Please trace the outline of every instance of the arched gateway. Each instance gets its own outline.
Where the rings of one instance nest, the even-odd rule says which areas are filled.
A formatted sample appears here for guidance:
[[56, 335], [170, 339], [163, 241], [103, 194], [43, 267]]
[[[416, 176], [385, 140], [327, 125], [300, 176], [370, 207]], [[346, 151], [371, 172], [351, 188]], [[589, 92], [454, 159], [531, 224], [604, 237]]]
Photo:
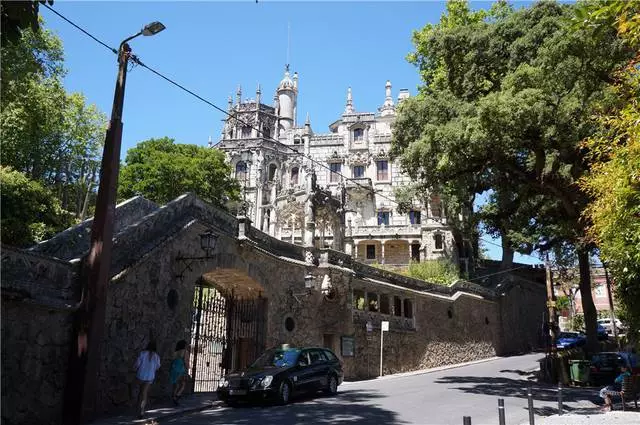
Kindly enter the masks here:
[[268, 305], [263, 286], [238, 269], [216, 269], [206, 273], [197, 281], [194, 296], [191, 335], [191, 352], [189, 358], [189, 369], [194, 381], [194, 392], [208, 392], [215, 391], [220, 380], [226, 373], [246, 368], [264, 351], [266, 342], [267, 309]]

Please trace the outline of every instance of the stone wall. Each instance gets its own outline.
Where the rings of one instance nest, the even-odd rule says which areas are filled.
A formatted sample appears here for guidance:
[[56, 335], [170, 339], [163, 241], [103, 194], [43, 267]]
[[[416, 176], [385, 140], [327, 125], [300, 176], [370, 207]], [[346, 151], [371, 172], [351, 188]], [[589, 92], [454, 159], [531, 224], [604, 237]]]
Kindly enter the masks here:
[[2, 245], [2, 312], [1, 323], [2, 345], [2, 423], [7, 425], [22, 424], [58, 424], [61, 418], [71, 333], [73, 307], [76, 303], [74, 283], [74, 268], [68, 264], [8, 247]]
[[[485, 358], [498, 354], [530, 349], [537, 342], [538, 317], [544, 309], [544, 285], [517, 276], [491, 288], [463, 281], [447, 287], [417, 280], [364, 264], [343, 253], [329, 249], [315, 250], [317, 264], [305, 263], [305, 250], [246, 226], [246, 220], [239, 220], [189, 195], [185, 195], [121, 228], [114, 241], [112, 277], [109, 287], [99, 383], [98, 406], [101, 413], [132, 404], [136, 394], [134, 361], [152, 338], [157, 344], [163, 365], [151, 390], [152, 399], [167, 398], [171, 392], [168, 374], [175, 344], [179, 339], [191, 340], [195, 284], [201, 279], [218, 288], [250, 284], [266, 299], [266, 347], [284, 344], [328, 346], [344, 359], [346, 377], [354, 379], [378, 375], [380, 322], [387, 319], [392, 327], [385, 335], [384, 366], [385, 374]], [[2, 248], [3, 421], [10, 424], [28, 418], [27, 423], [57, 423], [61, 408], [70, 333], [70, 318], [78, 296], [74, 263], [55, 260], [22, 251]], [[354, 304], [354, 290], [389, 296], [386, 308], [381, 297], [376, 308]], [[198, 235], [212, 229], [219, 237], [215, 253], [205, 258]], [[342, 337], [355, 339], [355, 356], [342, 356]], [[314, 275], [313, 289], [305, 289], [305, 275]], [[40, 417], [28, 416], [34, 410]], [[397, 308], [395, 298], [402, 302]]]
[[[384, 337], [383, 370], [385, 374], [402, 372], [475, 360], [495, 356], [499, 325], [497, 303], [479, 297], [459, 293], [451, 297], [440, 297], [379, 282], [356, 279], [353, 284], [354, 293], [371, 292], [379, 296], [384, 295], [402, 300], [402, 316], [398, 317], [392, 307], [388, 314], [363, 310], [353, 309], [353, 335], [355, 339], [356, 353], [355, 357], [344, 357], [346, 375], [350, 378], [366, 378], [379, 375], [380, 349], [380, 334], [381, 320], [389, 321], [391, 327]], [[404, 317], [408, 301], [411, 318]], [[367, 321], [371, 326], [371, 331], [367, 331]]]

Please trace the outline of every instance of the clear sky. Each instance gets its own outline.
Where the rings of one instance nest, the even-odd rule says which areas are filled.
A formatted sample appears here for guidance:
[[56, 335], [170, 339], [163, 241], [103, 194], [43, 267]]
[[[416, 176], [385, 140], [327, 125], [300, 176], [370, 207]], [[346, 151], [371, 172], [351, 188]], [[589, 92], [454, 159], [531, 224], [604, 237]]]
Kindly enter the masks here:
[[[400, 88], [408, 88], [413, 96], [420, 82], [417, 70], [404, 59], [412, 50], [411, 33], [429, 23], [437, 22], [445, 6], [445, 2], [326, 2], [286, 2], [242, 0], [231, 2], [146, 1], [134, 2], [65, 1], [56, 0], [53, 8], [107, 44], [117, 48], [121, 40], [135, 33], [150, 21], [160, 21], [168, 28], [154, 37], [139, 37], [131, 42], [132, 51], [144, 62], [220, 107], [226, 108], [228, 95], [235, 95], [238, 84], [242, 86], [243, 98], [255, 98], [256, 87], [261, 84], [263, 103], [271, 104], [276, 87], [282, 78], [288, 54], [291, 71], [299, 72], [298, 121], [303, 122], [308, 112], [314, 132], [327, 132], [329, 124], [338, 118], [344, 109], [347, 87], [351, 86], [355, 110], [373, 112], [383, 103], [385, 81], [392, 80], [394, 101]], [[214, 142], [219, 138], [223, 114], [140, 67], [133, 67], [128, 74], [123, 119], [124, 123], [122, 153], [147, 138], [168, 136], [181, 143], [206, 144], [210, 136]], [[46, 28], [53, 30], [63, 41], [68, 72], [65, 81], [67, 90], [81, 92], [104, 112], [110, 114], [117, 68], [115, 55], [45, 8], [40, 7]], [[500, 258], [500, 248], [487, 244], [491, 258]], [[488, 8], [491, 2], [472, 2], [473, 8]], [[524, 257], [517, 260], [529, 263], [535, 259]]]

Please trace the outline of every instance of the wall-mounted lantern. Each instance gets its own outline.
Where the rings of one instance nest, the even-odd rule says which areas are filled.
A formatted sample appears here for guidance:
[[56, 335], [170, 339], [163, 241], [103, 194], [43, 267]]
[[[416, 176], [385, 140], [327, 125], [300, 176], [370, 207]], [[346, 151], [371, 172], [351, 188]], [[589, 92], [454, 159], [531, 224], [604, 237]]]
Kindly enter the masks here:
[[201, 243], [201, 247], [205, 253], [206, 257], [204, 258], [210, 258], [215, 250], [217, 243], [218, 235], [214, 234], [210, 229], [204, 233], [200, 234]]
[[200, 246], [205, 255], [201, 256], [187, 257], [180, 254], [176, 257], [176, 262], [183, 264], [182, 270], [176, 274], [176, 278], [182, 279], [186, 270], [190, 269], [194, 261], [212, 259], [216, 248], [219, 236], [210, 230], [208, 230], [199, 235], [200, 239]]

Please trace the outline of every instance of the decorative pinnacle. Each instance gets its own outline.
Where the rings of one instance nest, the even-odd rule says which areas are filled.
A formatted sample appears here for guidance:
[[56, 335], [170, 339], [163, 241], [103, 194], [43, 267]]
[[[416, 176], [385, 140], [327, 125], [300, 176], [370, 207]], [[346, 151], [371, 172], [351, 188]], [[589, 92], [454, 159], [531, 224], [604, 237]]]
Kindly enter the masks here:
[[345, 113], [353, 113], [354, 109], [353, 107], [353, 103], [352, 96], [351, 87], [348, 87], [347, 96], [347, 100], [346, 104]]

